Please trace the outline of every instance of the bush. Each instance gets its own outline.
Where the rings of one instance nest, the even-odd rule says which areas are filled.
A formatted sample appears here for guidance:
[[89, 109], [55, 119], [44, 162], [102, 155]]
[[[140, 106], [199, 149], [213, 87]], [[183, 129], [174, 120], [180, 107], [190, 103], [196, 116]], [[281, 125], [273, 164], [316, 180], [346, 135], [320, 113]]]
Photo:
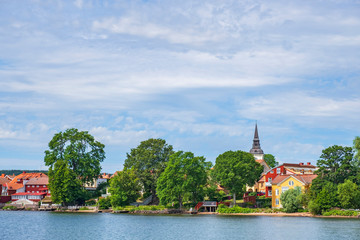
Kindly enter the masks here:
[[4, 205], [3, 210], [14, 210], [18, 208], [14, 206], [13, 206], [5, 206]]
[[310, 201], [308, 205], [308, 208], [310, 212], [314, 215], [317, 215], [321, 214], [322, 211], [320, 205], [314, 201]]
[[96, 201], [93, 199], [89, 200], [87, 200], [86, 203], [87, 206], [91, 206], [96, 205]]
[[323, 213], [323, 216], [357, 216], [358, 214], [358, 212], [357, 211], [349, 210], [341, 210], [334, 209], [327, 211]]
[[244, 208], [237, 206], [235, 206], [231, 208], [218, 208], [217, 211], [219, 213], [251, 213], [256, 212], [252, 209], [248, 208]]
[[105, 209], [109, 209], [111, 206], [111, 202], [110, 197], [106, 197], [108, 198], [100, 198], [98, 202], [99, 209], [103, 210]]
[[298, 188], [294, 188], [296, 189], [291, 189], [281, 194], [280, 198], [282, 205], [284, 209], [287, 213], [291, 213], [295, 212], [299, 209], [301, 208], [301, 203], [300, 205], [299, 197], [301, 193], [301, 190]]

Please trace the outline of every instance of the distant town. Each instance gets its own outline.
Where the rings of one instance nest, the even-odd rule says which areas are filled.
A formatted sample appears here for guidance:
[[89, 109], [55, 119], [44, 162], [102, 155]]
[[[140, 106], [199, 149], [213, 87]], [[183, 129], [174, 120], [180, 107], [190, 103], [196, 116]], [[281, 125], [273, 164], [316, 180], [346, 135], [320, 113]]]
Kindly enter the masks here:
[[254, 132], [253, 145], [249, 152], [241, 151], [229, 151], [219, 155], [214, 166], [203, 157], [194, 156], [191, 152], [175, 151], [162, 139], [150, 139], [142, 142], [128, 153], [123, 170], [112, 173], [100, 173], [101, 169], [100, 164], [105, 158], [104, 146], [87, 133], [72, 129], [56, 134], [49, 144], [49, 149], [45, 153], [44, 161], [49, 168], [47, 172], [0, 173], [0, 206], [5, 210], [81, 211], [90, 212], [107, 211], [125, 213], [188, 213], [192, 214], [205, 213], [231, 214], [282, 213], [305, 213], [313, 215], [358, 217], [360, 205], [360, 170], [359, 159], [360, 137], [355, 138], [353, 147], [332, 146], [324, 150], [316, 165], [309, 162], [287, 163], [279, 164], [273, 155], [264, 153], [261, 148], [257, 124]]

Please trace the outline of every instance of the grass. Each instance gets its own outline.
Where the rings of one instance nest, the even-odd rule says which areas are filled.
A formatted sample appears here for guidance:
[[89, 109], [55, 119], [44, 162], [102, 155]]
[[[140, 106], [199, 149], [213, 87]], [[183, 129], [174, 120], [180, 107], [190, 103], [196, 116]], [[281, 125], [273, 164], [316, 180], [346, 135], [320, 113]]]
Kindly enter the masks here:
[[165, 206], [159, 205], [158, 206], [154, 205], [145, 205], [143, 206], [137, 206], [139, 207], [134, 206], [116, 207], [112, 208], [116, 211], [128, 211], [132, 212], [137, 211], [157, 211], [164, 210], [165, 208]]
[[82, 207], [80, 208], [78, 209], [80, 210], [91, 210], [87, 207]]
[[2, 208], [4, 209], [2, 210], [14, 210], [18, 208], [14, 206], [6, 206]]
[[219, 213], [252, 213], [256, 211], [253, 209], [248, 208], [244, 208], [237, 206], [235, 206], [231, 208], [225, 207], [219, 207], [217, 211]]

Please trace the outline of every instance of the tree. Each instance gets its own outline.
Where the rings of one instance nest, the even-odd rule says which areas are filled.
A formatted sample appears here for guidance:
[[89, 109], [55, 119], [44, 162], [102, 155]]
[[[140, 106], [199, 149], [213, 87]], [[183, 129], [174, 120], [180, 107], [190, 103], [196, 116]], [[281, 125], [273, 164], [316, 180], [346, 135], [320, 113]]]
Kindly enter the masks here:
[[79, 132], [76, 128], [66, 129], [66, 132], [60, 132], [55, 135], [49, 143], [49, 150], [45, 150], [45, 165], [51, 167], [58, 161], [63, 160], [67, 162], [68, 166], [79, 178], [84, 183], [89, 183], [91, 182], [100, 175], [101, 168], [100, 164], [105, 158], [104, 145], [97, 141], [86, 131]]
[[207, 180], [207, 176], [206, 171], [212, 166], [207, 162], [205, 162], [205, 157], [195, 157], [193, 153], [189, 152], [178, 151], [170, 156], [170, 159], [164, 171], [160, 176], [158, 180], [157, 187], [157, 191], [161, 204], [167, 204], [175, 201], [179, 202], [180, 209], [182, 208], [182, 204], [185, 194], [191, 194], [193, 201], [197, 201], [200, 194], [198, 193], [205, 187]]
[[351, 177], [355, 177], [357, 173], [357, 167], [355, 166], [355, 162], [353, 158], [353, 152], [351, 147], [345, 147], [334, 145], [323, 150], [319, 160], [317, 161], [317, 165], [319, 168], [316, 172], [320, 177], [335, 184], [343, 183], [347, 179]]
[[300, 200], [301, 190], [298, 186], [297, 188], [291, 189], [288, 190], [282, 193], [280, 197], [281, 203], [284, 209], [287, 213], [291, 213], [295, 212], [302, 207], [301, 204]]
[[46, 166], [49, 166], [49, 181], [50, 189], [53, 201], [65, 205], [83, 202], [87, 196], [82, 184], [91, 182], [100, 175], [100, 163], [105, 159], [104, 145], [94, 140], [94, 137], [89, 134], [85, 131], [81, 132], [73, 128], [56, 134], [49, 143], [49, 150], [46, 150], [44, 159]]
[[274, 156], [271, 154], [264, 154], [264, 159], [267, 164], [270, 168], [273, 168], [279, 165], [280, 164], [276, 161], [275, 156]]
[[358, 136], [356, 137], [355, 138], [353, 142], [354, 144], [354, 149], [356, 153], [355, 158], [356, 159], [359, 161], [360, 161], [360, 137]]
[[127, 153], [127, 157], [124, 164], [124, 169], [131, 169], [135, 171], [139, 178], [142, 185], [144, 189], [144, 198], [152, 194], [155, 199], [156, 195], [156, 188], [157, 180], [162, 172], [165, 170], [166, 164], [169, 160], [170, 155], [174, 153], [172, 146], [167, 144], [165, 140], [161, 139], [152, 139], [152, 138], [145, 141], [142, 141], [138, 147], [131, 149], [130, 153], [131, 154]]
[[219, 183], [230, 191], [233, 195], [234, 206], [236, 203], [236, 194], [243, 193], [245, 189], [246, 184], [250, 186], [254, 185], [256, 181], [258, 181], [263, 171], [263, 166], [256, 162], [252, 154], [246, 152], [240, 151], [227, 151], [216, 158], [215, 170], [214, 174], [216, 178]]
[[350, 180], [345, 180], [345, 182], [343, 183], [338, 185], [338, 197], [341, 207], [346, 209], [353, 208], [359, 208], [360, 206], [360, 191], [358, 186]]
[[141, 185], [139, 180], [134, 170], [124, 170], [120, 172], [117, 172], [110, 182], [110, 186], [109, 191], [111, 193], [110, 200], [113, 207], [130, 205], [129, 204], [136, 201], [140, 197]]
[[69, 168], [68, 163], [64, 160], [58, 160], [54, 165], [49, 168], [49, 187], [51, 194], [52, 201], [55, 203], [64, 205], [66, 206], [71, 204], [75, 204], [83, 202], [82, 196], [84, 195], [83, 189], [80, 181], [75, 173]]
[[339, 205], [336, 185], [330, 182], [327, 182], [323, 187], [322, 189], [316, 197], [315, 202], [318, 206], [321, 211], [325, 211], [329, 209], [334, 207], [338, 207]]

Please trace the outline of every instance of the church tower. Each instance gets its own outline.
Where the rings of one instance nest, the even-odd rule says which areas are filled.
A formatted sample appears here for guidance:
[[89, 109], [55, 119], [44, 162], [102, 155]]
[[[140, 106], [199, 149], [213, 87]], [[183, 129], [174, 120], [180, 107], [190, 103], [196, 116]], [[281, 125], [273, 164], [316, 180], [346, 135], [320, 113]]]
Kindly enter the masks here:
[[263, 159], [264, 155], [263, 151], [260, 146], [260, 142], [258, 133], [257, 124], [256, 122], [254, 137], [253, 142], [252, 149], [250, 149], [250, 153], [254, 155], [255, 159], [258, 160]]

